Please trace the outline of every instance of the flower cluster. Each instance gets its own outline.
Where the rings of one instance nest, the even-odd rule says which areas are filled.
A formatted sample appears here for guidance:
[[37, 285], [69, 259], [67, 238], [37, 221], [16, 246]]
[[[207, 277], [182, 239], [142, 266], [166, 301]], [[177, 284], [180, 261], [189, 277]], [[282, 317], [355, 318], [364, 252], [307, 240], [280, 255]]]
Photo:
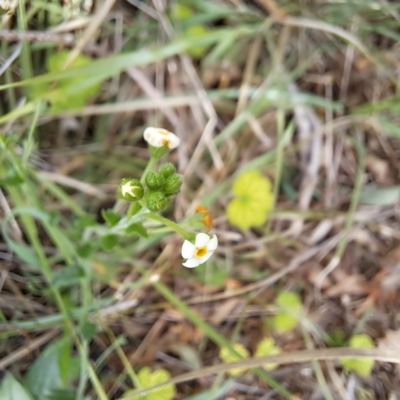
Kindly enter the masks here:
[[[140, 207], [145, 207], [151, 211], [156, 212], [161, 212], [168, 206], [174, 197], [179, 193], [183, 181], [182, 176], [177, 173], [174, 165], [170, 163], [165, 163], [157, 170], [151, 170], [144, 175], [140, 181], [137, 179], [123, 179], [118, 190], [119, 196], [125, 200], [133, 203], [132, 206]], [[161, 216], [157, 216], [157, 219], [153, 213], [152, 217], [170, 227], [182, 235], [185, 239], [181, 250], [182, 257], [187, 260], [182, 264], [186, 267], [194, 268], [207, 261], [214, 253], [218, 245], [218, 240], [216, 235], [211, 236], [205, 233], [200, 233], [196, 234], [188, 232], [177, 224]], [[160, 158], [171, 150], [176, 148], [180, 143], [180, 139], [173, 133], [161, 128], [148, 127], [144, 132], [144, 139], [148, 142], [153, 162], [157, 162]], [[212, 219], [205, 207], [199, 206], [196, 210], [198, 213], [204, 215], [202, 222], [208, 229], [212, 229]], [[150, 219], [151, 214], [147, 214]]]
[[146, 188], [138, 179], [123, 179], [119, 189], [119, 195], [125, 200], [132, 202], [140, 201], [143, 197], [144, 204], [149, 210], [157, 212], [164, 211], [175, 195], [179, 193], [183, 180], [181, 175], [177, 174], [174, 164], [168, 163], [163, 165], [162, 165], [159, 171], [149, 171], [145, 176], [144, 181]]
[[147, 188], [144, 197], [147, 208], [153, 211], [163, 211], [173, 198], [173, 197], [179, 193], [183, 181], [182, 176], [176, 173], [174, 165], [170, 163], [166, 163], [157, 171], [151, 171], [146, 174], [145, 181]]

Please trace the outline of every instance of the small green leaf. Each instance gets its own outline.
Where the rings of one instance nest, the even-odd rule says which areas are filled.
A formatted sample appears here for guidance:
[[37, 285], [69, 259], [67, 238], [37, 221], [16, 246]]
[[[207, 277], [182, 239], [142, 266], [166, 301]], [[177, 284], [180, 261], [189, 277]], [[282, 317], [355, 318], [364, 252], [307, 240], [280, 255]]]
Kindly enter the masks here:
[[[137, 376], [140, 384], [140, 389], [148, 388], [152, 387], [158, 384], [163, 383], [167, 381], [171, 378], [170, 374], [167, 370], [163, 369], [159, 369], [152, 372], [149, 367], [143, 367], [139, 372]], [[141, 396], [140, 399], [145, 400], [171, 400], [174, 398], [176, 391], [175, 386], [171, 385], [167, 386], [159, 389], [147, 394]], [[135, 388], [134, 390], [130, 390], [124, 393], [124, 397], [129, 397], [135, 394], [136, 390]]]
[[27, 387], [37, 399], [46, 399], [54, 389], [64, 388], [60, 374], [60, 354], [63, 350], [65, 344], [65, 340], [59, 340], [48, 347], [32, 365], [27, 374], [25, 379], [25, 383]]
[[383, 187], [371, 188], [363, 190], [360, 197], [360, 203], [367, 205], [386, 206], [390, 206], [395, 204], [399, 201], [400, 197], [400, 186], [394, 186], [390, 187]]
[[288, 332], [294, 329], [298, 324], [298, 319], [293, 316], [287, 313], [282, 312], [284, 313], [280, 313], [274, 317], [274, 328], [279, 332]]
[[302, 306], [302, 304], [300, 296], [295, 293], [291, 292], [281, 292], [278, 296], [276, 300], [276, 305], [281, 308], [287, 310], [289, 310], [295, 312], [301, 310]]
[[[199, 37], [203, 36], [207, 34], [209, 30], [203, 25], [193, 25], [185, 30], [184, 35], [184, 37], [190, 38], [193, 37]], [[201, 59], [209, 49], [211, 47], [209, 46], [193, 46], [187, 50], [187, 53], [191, 56], [196, 59]]]
[[137, 222], [139, 223], [134, 223], [128, 226], [125, 230], [125, 234], [130, 235], [136, 234], [142, 237], [147, 238], [148, 238], [148, 234], [146, 228], [142, 225], [144, 224]]
[[109, 234], [102, 237], [101, 238], [101, 245], [103, 248], [103, 249], [108, 251], [111, 250], [117, 246], [119, 242], [119, 238], [118, 236], [113, 234]]
[[87, 321], [86, 321], [81, 325], [80, 330], [80, 332], [84, 338], [85, 339], [89, 341], [93, 339], [96, 335], [98, 331], [97, 325], [94, 324]]
[[[281, 347], [276, 346], [275, 342], [273, 338], [267, 337], [269, 338], [264, 338], [258, 345], [254, 355], [256, 357], [278, 355], [282, 352], [280, 348]], [[279, 365], [275, 364], [269, 364], [264, 366], [264, 369], [268, 370], [272, 370], [274, 369]]]
[[233, 187], [233, 191], [236, 196], [228, 205], [227, 214], [230, 223], [244, 230], [253, 227], [260, 227], [266, 222], [268, 214], [273, 206], [273, 199], [272, 186], [270, 180], [262, 175], [259, 171], [255, 170], [246, 172], [239, 176], [234, 183]]
[[[373, 359], [364, 358], [366, 359], [345, 359], [341, 360], [342, 365], [346, 370], [355, 372], [359, 375], [363, 377], [367, 377], [371, 375], [375, 362]], [[349, 347], [354, 348], [363, 348], [368, 349], [375, 348], [375, 345], [371, 337], [366, 334], [359, 334], [353, 336], [350, 340]]]
[[21, 384], [21, 383], [16, 380], [11, 374], [7, 374], [3, 380], [0, 387], [0, 400], [34, 400], [31, 396]]
[[279, 312], [274, 319], [274, 326], [277, 331], [282, 332], [287, 332], [293, 330], [298, 324], [302, 305], [300, 297], [296, 294], [291, 292], [281, 292], [278, 296], [276, 300], [276, 304], [278, 308]]
[[84, 273], [82, 269], [76, 266], [68, 266], [54, 272], [53, 275], [52, 286], [59, 288], [71, 287], [78, 284], [81, 278], [84, 277]]
[[[52, 104], [52, 112], [59, 112], [64, 110], [77, 109], [81, 109], [86, 105], [90, 98], [98, 94], [101, 88], [100, 83], [88, 84], [90, 77], [78, 77], [57, 81], [57, 90], [52, 90], [51, 86], [47, 84], [37, 84], [33, 86], [33, 94], [35, 98], [47, 98]], [[52, 55], [48, 59], [47, 67], [50, 73], [55, 73], [62, 72], [71, 52], [69, 51], [61, 51]], [[72, 69], [87, 66], [92, 63], [91, 59], [80, 54], [73, 62], [68, 69]]]
[[102, 216], [109, 226], [112, 227], [116, 225], [121, 220], [122, 216], [122, 215], [115, 212], [111, 210], [102, 210], [101, 212]]
[[89, 258], [92, 253], [94, 249], [94, 247], [92, 243], [88, 242], [87, 243], [83, 243], [83, 244], [77, 247], [76, 251], [79, 257], [84, 258]]
[[80, 217], [75, 220], [74, 223], [75, 227], [82, 230], [88, 227], [96, 225], [96, 218], [93, 214], [89, 214]]
[[[231, 352], [228, 348], [224, 347], [222, 347], [218, 356], [222, 359], [224, 363], [229, 363], [239, 361], [243, 359], [236, 355], [231, 353]], [[233, 346], [234, 350], [238, 353], [244, 358], [249, 358], [249, 353], [247, 349], [240, 343], [235, 343]], [[246, 372], [247, 370], [248, 369], [238, 368], [237, 369], [233, 369], [228, 372], [232, 376], [238, 376]]]

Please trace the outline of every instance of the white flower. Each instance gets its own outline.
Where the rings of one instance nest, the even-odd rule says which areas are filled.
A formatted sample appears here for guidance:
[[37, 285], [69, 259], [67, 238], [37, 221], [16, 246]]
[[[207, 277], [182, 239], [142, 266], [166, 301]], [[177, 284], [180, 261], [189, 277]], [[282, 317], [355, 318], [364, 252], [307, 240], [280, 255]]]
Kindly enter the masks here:
[[194, 268], [207, 261], [212, 255], [216, 249], [218, 245], [218, 240], [215, 234], [211, 239], [210, 236], [204, 233], [197, 233], [195, 241], [195, 245], [186, 239], [183, 244], [181, 253], [183, 258], [187, 259], [183, 266], [190, 268]]
[[144, 132], [144, 138], [151, 146], [156, 147], [160, 147], [167, 146], [171, 150], [176, 148], [180, 144], [180, 140], [178, 136], [171, 132], [165, 129], [152, 127], [147, 127]]

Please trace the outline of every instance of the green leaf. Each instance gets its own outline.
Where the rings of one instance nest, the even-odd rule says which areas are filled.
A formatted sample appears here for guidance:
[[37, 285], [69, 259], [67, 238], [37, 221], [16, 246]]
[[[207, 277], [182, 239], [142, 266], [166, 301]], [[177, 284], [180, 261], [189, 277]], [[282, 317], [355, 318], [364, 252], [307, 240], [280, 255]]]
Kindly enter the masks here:
[[3, 380], [0, 387], [0, 400], [33, 400], [31, 396], [21, 384], [21, 383], [16, 380], [11, 374], [7, 374]]
[[[222, 347], [220, 351], [219, 356], [222, 360], [225, 363], [229, 363], [239, 361], [243, 358], [249, 358], [249, 353], [247, 349], [240, 343], [235, 343], [233, 346], [234, 350], [242, 356], [242, 358], [237, 355], [233, 353], [226, 347]], [[238, 376], [246, 372], [248, 370], [245, 368], [236, 368], [238, 369], [233, 369], [228, 372], [232, 376]]]
[[270, 180], [262, 175], [258, 170], [253, 170], [244, 173], [239, 176], [234, 183], [233, 187], [233, 191], [236, 196], [228, 205], [227, 214], [230, 223], [244, 230], [253, 227], [260, 227], [266, 222], [269, 211], [272, 209], [274, 201], [273, 200], [272, 186]]
[[[254, 356], [257, 357], [267, 356], [278, 355], [282, 352], [280, 347], [276, 346], [275, 342], [273, 338], [267, 337], [262, 340], [257, 346]], [[272, 370], [276, 368], [279, 364], [269, 364], [264, 366], [264, 369], [268, 370]]]
[[103, 248], [103, 249], [108, 251], [111, 250], [117, 246], [119, 242], [119, 236], [113, 234], [109, 234], [101, 237], [101, 245]]
[[52, 286], [59, 288], [64, 288], [73, 286], [78, 284], [81, 278], [84, 277], [84, 271], [80, 268], [76, 266], [68, 266], [53, 272]]
[[52, 390], [63, 388], [63, 385], [60, 372], [60, 355], [64, 348], [65, 344], [65, 340], [60, 340], [49, 346], [31, 366], [26, 376], [25, 381], [26, 386], [37, 399], [45, 400], [54, 391]]
[[[44, 83], [33, 86], [34, 97], [39, 98], [47, 98], [52, 104], [52, 112], [59, 112], [64, 110], [77, 109], [83, 108], [87, 103], [90, 98], [98, 94], [101, 88], [100, 83], [96, 82], [89, 84], [90, 79], [85, 77], [79, 76], [57, 82], [57, 90], [52, 90], [50, 86]], [[49, 56], [47, 65], [49, 73], [58, 73], [64, 71], [64, 66], [71, 52], [69, 51], [62, 51]], [[67, 70], [70, 69], [88, 66], [92, 63], [91, 59], [80, 54], [73, 62]]]
[[[171, 378], [170, 374], [167, 370], [163, 369], [159, 369], [152, 372], [149, 367], [143, 367], [139, 372], [137, 376], [140, 384], [140, 389], [148, 388], [152, 387], [156, 385], [167, 381]], [[176, 391], [175, 386], [169, 384], [168, 386], [161, 388], [150, 393], [145, 395], [140, 396], [140, 399], [145, 400], [171, 400], [174, 398]], [[124, 397], [128, 397], [134, 395], [137, 390], [135, 388], [134, 390], [130, 390], [124, 393]]]
[[112, 227], [116, 225], [121, 220], [122, 216], [122, 215], [115, 212], [111, 210], [102, 210], [101, 213], [102, 216], [109, 226]]
[[76, 251], [79, 257], [84, 258], [89, 258], [92, 253], [94, 249], [94, 247], [93, 243], [87, 242], [88, 243], [83, 243], [83, 244], [77, 247]]
[[367, 205], [388, 206], [396, 204], [399, 200], [400, 196], [400, 185], [396, 186], [388, 187], [366, 189], [361, 192], [360, 199], [360, 203]]
[[274, 317], [274, 328], [279, 332], [288, 332], [294, 329], [298, 324], [298, 319], [290, 314], [282, 312], [283, 313], [280, 313]]
[[125, 230], [125, 234], [130, 235], [136, 234], [142, 237], [147, 238], [148, 238], [148, 233], [146, 229], [143, 225], [143, 224], [139, 222], [129, 225]]
[[299, 318], [301, 311], [302, 305], [300, 297], [296, 294], [291, 292], [281, 292], [278, 296], [276, 300], [276, 304], [278, 308], [279, 312], [274, 319], [274, 326], [277, 331], [282, 332], [287, 332], [293, 330], [297, 326], [299, 322]]
[[[207, 27], [203, 25], [195, 25], [190, 27], [185, 30], [183, 36], [188, 38], [192, 38], [201, 37], [208, 34], [209, 29], [205, 28]], [[191, 56], [196, 59], [200, 59], [204, 57], [205, 53], [209, 50], [210, 46], [193, 46], [187, 50], [187, 53]]]
[[93, 339], [96, 335], [98, 331], [97, 325], [94, 324], [87, 321], [86, 321], [81, 325], [80, 330], [80, 332], [85, 339], [89, 341]]
[[92, 214], [87, 214], [76, 219], [74, 222], [75, 227], [82, 230], [88, 227], [96, 225], [96, 217]]
[[[367, 377], [371, 375], [375, 362], [373, 359], [364, 358], [366, 359], [345, 359], [341, 360], [342, 365], [346, 370], [355, 372], [359, 375], [363, 377]], [[368, 349], [375, 348], [375, 345], [371, 337], [366, 334], [359, 334], [353, 336], [350, 340], [349, 347], [354, 348], [363, 348]]]
[[302, 306], [302, 304], [300, 296], [295, 293], [291, 292], [281, 292], [278, 296], [276, 300], [276, 304], [279, 308], [292, 311], [294, 313], [301, 310]]

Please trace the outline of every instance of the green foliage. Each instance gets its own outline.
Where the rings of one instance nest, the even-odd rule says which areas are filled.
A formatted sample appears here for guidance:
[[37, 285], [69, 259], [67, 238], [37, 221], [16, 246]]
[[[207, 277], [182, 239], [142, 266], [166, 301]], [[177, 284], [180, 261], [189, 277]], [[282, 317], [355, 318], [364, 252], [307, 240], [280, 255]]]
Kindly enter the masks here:
[[[61, 90], [52, 91], [52, 84], [40, 84], [33, 86], [33, 96], [38, 98], [43, 97], [49, 100], [52, 106], [52, 112], [56, 113], [62, 111], [67, 110], [80, 109], [85, 107], [90, 99], [95, 96], [100, 92], [101, 87], [100, 83], [87, 84], [89, 77], [79, 76], [59, 81], [56, 87]], [[47, 62], [47, 68], [50, 73], [58, 73], [62, 72], [70, 55], [70, 51], [61, 51], [50, 56]], [[89, 66], [93, 61], [89, 58], [79, 54], [67, 70], [82, 67]]]
[[101, 237], [101, 246], [102, 246], [104, 250], [109, 251], [116, 247], [119, 243], [119, 239], [118, 235], [110, 234], [108, 234]]
[[[254, 355], [256, 357], [269, 356], [278, 355], [282, 352], [280, 347], [276, 346], [275, 342], [273, 338], [267, 337], [269, 338], [264, 338], [258, 345]], [[267, 370], [271, 370], [275, 369], [278, 365], [276, 364], [268, 364], [263, 367]]]
[[281, 292], [278, 296], [276, 300], [276, 305], [278, 309], [278, 313], [274, 319], [274, 327], [277, 331], [282, 332], [287, 332], [293, 330], [298, 324], [301, 311], [302, 305], [300, 297], [296, 294], [291, 292]]
[[115, 226], [121, 219], [123, 217], [119, 214], [111, 210], [102, 210], [101, 213], [102, 216], [109, 226], [111, 227]]
[[147, 238], [148, 238], [148, 233], [146, 229], [143, 225], [143, 224], [139, 222], [137, 223], [133, 223], [126, 228], [124, 232], [125, 232], [126, 235], [132, 235], [136, 234], [142, 237]]
[[[195, 15], [195, 11], [186, 5], [182, 4], [179, 2], [174, 2], [172, 6], [170, 15], [172, 20], [178, 23], [184, 22], [190, 22], [190, 19]], [[188, 26], [188, 24], [186, 23], [182, 27], [182, 37], [189, 38], [200, 38], [207, 35], [210, 29], [203, 25], [197, 24]], [[201, 59], [209, 49], [211, 47], [208, 45], [201, 46], [196, 46], [190, 47], [187, 51], [187, 53], [196, 59]]]
[[[229, 363], [239, 361], [243, 359], [238, 356], [234, 354], [226, 347], [222, 347], [219, 354], [220, 357], [224, 363]], [[234, 350], [238, 353], [244, 358], [248, 358], [249, 357], [249, 353], [247, 349], [240, 343], [235, 343], [233, 346]], [[244, 368], [237, 368], [229, 371], [229, 374], [233, 376], [238, 376], [246, 372], [248, 370]]]
[[65, 340], [61, 340], [56, 342], [48, 347], [32, 365], [29, 370], [25, 378], [25, 385], [37, 399], [46, 400], [52, 395], [53, 390], [60, 389], [64, 387], [61, 376], [60, 365], [61, 355], [64, 349], [67, 344]]
[[267, 221], [268, 212], [273, 208], [273, 195], [271, 189], [271, 183], [269, 179], [261, 175], [260, 171], [254, 170], [242, 174], [235, 180], [233, 187], [233, 191], [236, 197], [228, 204], [227, 215], [230, 223], [244, 230], [253, 227], [260, 227]]
[[[140, 384], [140, 389], [150, 388], [158, 384], [163, 383], [167, 381], [171, 378], [170, 374], [167, 370], [163, 369], [159, 369], [152, 372], [149, 367], [143, 367], [139, 372], [137, 376]], [[169, 384], [168, 386], [161, 388], [150, 393], [149, 394], [141, 395], [139, 399], [146, 400], [171, 400], [174, 398], [176, 391], [175, 386]], [[137, 390], [136, 389], [130, 390], [124, 393], [124, 397], [128, 398], [133, 395], [134, 395]]]
[[[364, 358], [366, 359], [346, 359], [340, 360], [344, 368], [349, 371], [352, 371], [363, 377], [367, 377], [371, 375], [375, 362], [373, 359]], [[358, 348], [371, 349], [376, 347], [371, 337], [366, 334], [359, 334], [351, 337], [349, 344], [349, 347], [354, 348]]]
[[84, 271], [77, 266], [68, 266], [54, 272], [53, 275], [52, 285], [55, 287], [60, 288], [72, 287], [79, 284], [80, 279], [84, 278]]
[[3, 380], [0, 387], [0, 400], [33, 400], [32, 396], [26, 390], [11, 374], [7, 374]]

